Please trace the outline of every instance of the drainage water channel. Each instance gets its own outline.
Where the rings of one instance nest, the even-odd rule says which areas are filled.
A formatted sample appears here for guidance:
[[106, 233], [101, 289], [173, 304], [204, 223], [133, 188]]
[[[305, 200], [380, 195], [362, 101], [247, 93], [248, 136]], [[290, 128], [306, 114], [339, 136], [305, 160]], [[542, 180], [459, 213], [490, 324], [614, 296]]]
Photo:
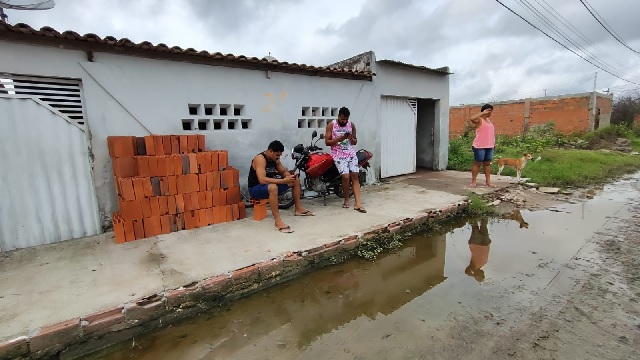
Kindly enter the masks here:
[[[87, 356], [91, 359], [325, 359], [410, 358], [449, 357], [456, 353], [455, 347], [467, 342], [450, 340], [452, 336], [474, 337], [485, 319], [494, 326], [514, 324], [528, 311], [536, 297], [589, 242], [590, 237], [603, 226], [611, 215], [625, 211], [625, 204], [637, 197], [640, 176], [636, 175], [607, 186], [593, 199], [574, 204], [565, 204], [543, 211], [521, 211], [510, 220], [463, 219], [447, 225], [441, 231], [414, 235], [393, 253], [384, 253], [374, 262], [358, 258], [305, 275], [191, 319], [107, 348]], [[441, 354], [429, 352], [439, 347]]]

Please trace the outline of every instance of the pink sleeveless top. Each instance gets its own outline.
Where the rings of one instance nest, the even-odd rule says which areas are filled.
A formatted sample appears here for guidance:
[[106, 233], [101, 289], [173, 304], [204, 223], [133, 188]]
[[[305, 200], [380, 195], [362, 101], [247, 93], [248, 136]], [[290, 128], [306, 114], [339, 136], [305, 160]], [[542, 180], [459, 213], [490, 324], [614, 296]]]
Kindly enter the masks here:
[[[342, 159], [355, 157], [356, 155], [355, 149], [348, 139], [345, 139], [344, 141], [334, 144], [331, 148], [331, 156], [334, 158]], [[338, 124], [337, 120], [332, 120], [332, 139], [335, 139], [341, 136], [347, 132], [352, 133], [352, 125], [349, 120], [343, 128]]]
[[475, 138], [473, 142], [473, 147], [478, 149], [495, 148], [495, 129], [493, 124], [488, 122], [484, 118], [480, 118], [481, 124], [476, 130], [476, 134]]

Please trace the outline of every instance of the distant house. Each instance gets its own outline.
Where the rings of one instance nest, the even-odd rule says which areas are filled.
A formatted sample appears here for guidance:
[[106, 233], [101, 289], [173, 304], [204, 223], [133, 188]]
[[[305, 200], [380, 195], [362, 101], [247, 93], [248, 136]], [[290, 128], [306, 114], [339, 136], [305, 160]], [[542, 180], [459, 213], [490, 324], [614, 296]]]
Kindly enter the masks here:
[[7, 155], [0, 158], [0, 166], [12, 176], [1, 178], [0, 247], [2, 251], [96, 234], [108, 229], [111, 212], [118, 207], [106, 139], [110, 135], [187, 134], [206, 134], [208, 149], [229, 149], [229, 163], [241, 170], [241, 179], [245, 181], [251, 158], [274, 139], [280, 139], [289, 150], [299, 143], [308, 143], [314, 130], [322, 133], [327, 123], [336, 118], [339, 107], [348, 106], [358, 130], [359, 146], [375, 153], [368, 181], [414, 172], [417, 166], [439, 170], [447, 167], [449, 116], [449, 68], [434, 69], [387, 60], [377, 60], [373, 52], [368, 52], [326, 67], [309, 66], [270, 59], [200, 51], [144, 42], [136, 44], [125, 38], [99, 37], [93, 34], [80, 35], [72, 31], [60, 32], [48, 27], [37, 30], [23, 24], [0, 24], [0, 80], [13, 91], [0, 93], [0, 113], [3, 130], [0, 136], [0, 150]]
[[[601, 127], [609, 125], [612, 111], [613, 96], [595, 92], [595, 106], [594, 103], [594, 93], [585, 93], [503, 101], [493, 103], [495, 110], [491, 118], [496, 127], [496, 133], [507, 135], [515, 135], [520, 134], [530, 127], [545, 124], [551, 121], [555, 124], [557, 130], [566, 133], [592, 131]], [[450, 107], [450, 136], [461, 135], [465, 130], [465, 125], [470, 116], [480, 112], [481, 104], [454, 106]]]

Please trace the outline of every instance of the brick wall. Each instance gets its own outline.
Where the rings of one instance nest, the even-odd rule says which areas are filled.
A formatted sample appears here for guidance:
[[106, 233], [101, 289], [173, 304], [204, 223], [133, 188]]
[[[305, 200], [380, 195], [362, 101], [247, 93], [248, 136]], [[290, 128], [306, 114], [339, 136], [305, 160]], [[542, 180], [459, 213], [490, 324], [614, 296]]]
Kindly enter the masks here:
[[[578, 132], [586, 132], [591, 130], [591, 113], [590, 108], [591, 94], [584, 94], [579, 96], [567, 97], [529, 99], [518, 101], [513, 101], [494, 103], [494, 110], [491, 118], [496, 127], [496, 134], [513, 135], [522, 134], [528, 119], [528, 127], [545, 124], [553, 120], [558, 130], [565, 133]], [[462, 134], [469, 117], [480, 112], [482, 104], [450, 107], [450, 137]], [[611, 114], [612, 100], [610, 96], [597, 96], [596, 103], [600, 109], [601, 118], [607, 118], [606, 125]]]

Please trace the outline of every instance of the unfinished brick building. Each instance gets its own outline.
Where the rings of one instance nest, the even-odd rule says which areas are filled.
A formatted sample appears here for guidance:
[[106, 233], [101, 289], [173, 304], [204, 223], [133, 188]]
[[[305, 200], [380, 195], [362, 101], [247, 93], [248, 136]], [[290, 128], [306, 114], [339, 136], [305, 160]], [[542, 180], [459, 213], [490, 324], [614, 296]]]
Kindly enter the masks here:
[[[595, 111], [593, 111], [594, 93], [583, 93], [551, 97], [533, 98], [492, 103], [494, 107], [494, 112], [491, 118], [496, 127], [496, 134], [513, 135], [521, 134], [533, 126], [546, 124], [550, 121], [554, 122], [558, 130], [565, 133], [592, 131], [600, 127], [609, 125], [612, 108], [612, 96], [596, 92]], [[450, 138], [464, 133], [467, 120], [470, 116], [479, 112], [483, 103], [450, 107]]]

